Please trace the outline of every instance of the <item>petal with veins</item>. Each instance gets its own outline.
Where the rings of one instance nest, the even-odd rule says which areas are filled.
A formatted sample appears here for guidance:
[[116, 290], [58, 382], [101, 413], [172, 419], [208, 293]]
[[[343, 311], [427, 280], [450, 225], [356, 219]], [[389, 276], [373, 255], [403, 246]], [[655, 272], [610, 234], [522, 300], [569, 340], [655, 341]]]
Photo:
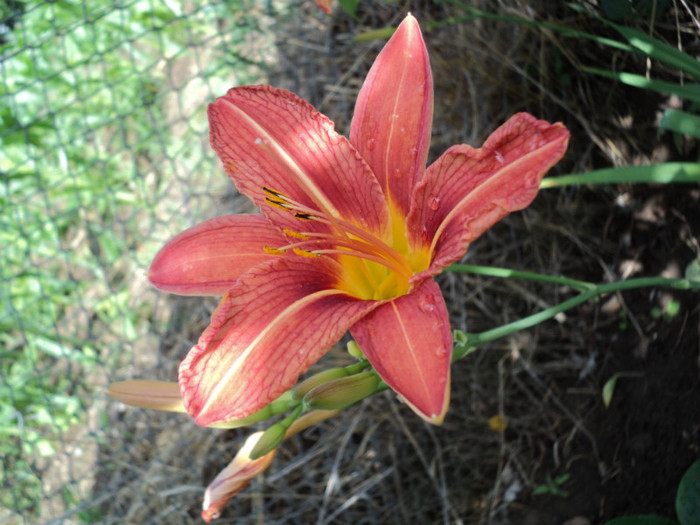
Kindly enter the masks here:
[[538, 120], [524, 112], [512, 117], [489, 137], [482, 148], [476, 149], [466, 145], [450, 147], [427, 171], [423, 180], [416, 189], [408, 222], [413, 246], [431, 246], [433, 261], [428, 274], [433, 274], [463, 256], [470, 243], [507, 214], [528, 206], [536, 196], [542, 177], [564, 155], [570, 135], [563, 125]]
[[358, 96], [351, 125], [350, 140], [369, 164], [388, 197], [405, 215], [408, 211], [412, 190], [423, 174], [425, 167], [430, 140], [433, 110], [433, 84], [428, 55], [418, 23], [413, 16], [408, 15], [378, 56], [368, 74]]
[[433, 424], [441, 424], [448, 407], [450, 392], [450, 368], [453, 343], [447, 309], [439, 287], [433, 279], [427, 279], [412, 293], [383, 304], [363, 318], [351, 328], [351, 333], [374, 368], [384, 381], [405, 400], [408, 405], [422, 418]]
[[[211, 145], [221, 159], [226, 170], [241, 192], [249, 196], [277, 226], [296, 230], [300, 223], [286, 210], [265, 205], [265, 187], [281, 193], [303, 206], [319, 211], [330, 217], [341, 217], [373, 233], [383, 232], [387, 222], [387, 208], [380, 188], [367, 165], [347, 139], [335, 132], [332, 122], [306, 102], [290, 92], [265, 86], [247, 86], [233, 89], [208, 107]], [[306, 227], [317, 230], [328, 228], [317, 223], [311, 223]]]
[[263, 250], [265, 246], [279, 246], [287, 243], [286, 238], [261, 215], [238, 214], [219, 217], [203, 222], [181, 233], [168, 242], [157, 254], [149, 268], [149, 280], [158, 289], [181, 295], [223, 295], [233, 286], [240, 275], [252, 267], [279, 256], [270, 255]]
[[263, 407], [293, 385], [300, 374], [316, 361], [361, 317], [380, 303], [358, 300], [334, 288], [337, 281], [337, 264], [324, 258], [312, 259], [290, 257], [264, 263], [246, 273], [224, 299], [213, 315], [211, 323], [180, 366], [179, 381], [186, 410], [201, 425], [242, 418]]

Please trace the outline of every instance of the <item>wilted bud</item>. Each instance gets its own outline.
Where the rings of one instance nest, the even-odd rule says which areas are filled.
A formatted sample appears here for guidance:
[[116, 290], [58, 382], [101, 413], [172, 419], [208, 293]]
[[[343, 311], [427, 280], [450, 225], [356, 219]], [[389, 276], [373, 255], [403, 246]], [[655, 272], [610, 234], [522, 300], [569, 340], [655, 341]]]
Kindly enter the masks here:
[[242, 448], [238, 452], [232, 462], [222, 471], [216, 477], [206, 490], [203, 503], [202, 519], [208, 523], [217, 518], [225, 504], [248, 485], [253, 477], [258, 475], [268, 468], [274, 458], [275, 450], [255, 460], [250, 460], [250, 454], [262, 436], [264, 432], [257, 432], [248, 437]]
[[380, 381], [378, 375], [373, 371], [369, 371], [361, 373], [327, 382], [316, 387], [309, 392], [304, 398], [304, 403], [308, 406], [315, 409], [326, 410], [340, 409], [348, 406], [374, 393]]
[[132, 406], [143, 408], [177, 412], [185, 412], [185, 408], [183, 404], [178, 383], [173, 382], [146, 380], [129, 380], [111, 384], [107, 390], [107, 394], [113, 399]]

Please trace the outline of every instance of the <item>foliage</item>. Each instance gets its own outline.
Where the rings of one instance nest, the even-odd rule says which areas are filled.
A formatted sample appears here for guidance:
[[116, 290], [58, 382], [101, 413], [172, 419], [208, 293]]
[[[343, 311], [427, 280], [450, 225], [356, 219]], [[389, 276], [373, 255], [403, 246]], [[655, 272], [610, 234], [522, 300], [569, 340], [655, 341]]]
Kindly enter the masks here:
[[[3, 458], [1, 506], [37, 512], [42, 488], [36, 462], [53, 455], [64, 433], [81, 421], [94, 387], [85, 380], [97, 366], [115, 366], [122, 346], [135, 343], [147, 328], [151, 309], [135, 306], [132, 291], [135, 270], [146, 265], [153, 251], [147, 243], [133, 262], [132, 250], [146, 235], [144, 224], [154, 225], [158, 201], [167, 189], [160, 172], [173, 168], [167, 161], [177, 157], [187, 169], [206, 162], [195, 138], [203, 132], [204, 119], [176, 122], [165, 110], [173, 95], [170, 65], [187, 54], [190, 46], [210, 43], [210, 48], [245, 37], [255, 24], [234, 25], [222, 37], [219, 20], [240, 10], [240, 1], [208, 5], [186, 14], [180, 4], [168, 0], [109, 3], [87, 0], [80, 2], [50, 2], [26, 6], [2, 19], [12, 22], [0, 41], [1, 66], [0, 107], [0, 186], [1, 300], [0, 323], [0, 399], [0, 454]], [[224, 82], [231, 76], [223, 54], [214, 55], [200, 67], [200, 76]]]

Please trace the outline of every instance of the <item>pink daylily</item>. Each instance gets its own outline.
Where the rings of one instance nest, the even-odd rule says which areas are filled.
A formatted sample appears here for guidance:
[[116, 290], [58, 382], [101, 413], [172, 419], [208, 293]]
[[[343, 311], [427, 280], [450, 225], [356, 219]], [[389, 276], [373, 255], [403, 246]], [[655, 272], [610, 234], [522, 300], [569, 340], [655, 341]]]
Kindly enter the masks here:
[[186, 410], [202, 425], [241, 418], [255, 412], [283, 393], [349, 329], [377, 373], [421, 418], [439, 425], [449, 405], [452, 338], [446, 305], [433, 276], [464, 255], [470, 243], [507, 214], [525, 207], [535, 198], [542, 176], [564, 155], [569, 137], [567, 129], [520, 112], [496, 130], [479, 150], [466, 145], [454, 145], [426, 170], [433, 109], [433, 86], [428, 56], [417, 21], [409, 14], [380, 53], [359, 92], [348, 140], [335, 132], [332, 122], [292, 93], [267, 86], [236, 87], [209, 106], [210, 142], [238, 189], [262, 209], [259, 215], [232, 215], [212, 219], [177, 236], [160, 251], [149, 270], [154, 286], [179, 294], [224, 294], [209, 326], [180, 366], [179, 381]]

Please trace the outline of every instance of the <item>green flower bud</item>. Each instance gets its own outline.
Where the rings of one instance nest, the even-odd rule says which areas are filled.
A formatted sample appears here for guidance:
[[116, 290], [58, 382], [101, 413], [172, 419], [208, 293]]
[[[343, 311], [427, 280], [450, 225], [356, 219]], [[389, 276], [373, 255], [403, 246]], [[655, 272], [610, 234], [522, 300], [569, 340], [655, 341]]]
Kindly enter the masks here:
[[264, 456], [275, 449], [284, 438], [286, 430], [286, 427], [281, 423], [276, 423], [263, 432], [250, 453], [249, 458], [253, 461]]
[[347, 349], [349, 354], [353, 357], [359, 360], [363, 360], [366, 359], [359, 345], [353, 340], [352, 340], [347, 343]]
[[333, 380], [349, 376], [348, 370], [340, 367], [328, 369], [313, 375], [293, 387], [291, 391], [292, 393], [292, 398], [298, 400], [303, 399], [306, 394], [315, 387]]
[[373, 371], [365, 372], [327, 382], [320, 385], [308, 392], [304, 398], [304, 404], [309, 407], [314, 409], [327, 410], [339, 409], [344, 408], [374, 393], [380, 382], [378, 375]]

